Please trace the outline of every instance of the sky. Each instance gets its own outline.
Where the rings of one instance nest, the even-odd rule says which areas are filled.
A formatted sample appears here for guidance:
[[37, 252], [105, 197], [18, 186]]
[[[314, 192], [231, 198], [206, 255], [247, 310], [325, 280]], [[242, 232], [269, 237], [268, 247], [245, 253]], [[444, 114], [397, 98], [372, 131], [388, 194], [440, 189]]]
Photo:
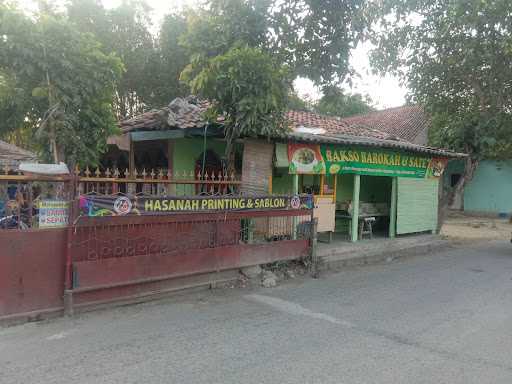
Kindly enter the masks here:
[[[369, 43], [360, 43], [357, 47], [351, 54], [351, 64], [359, 75], [358, 77], [353, 79], [353, 86], [349, 91], [355, 93], [359, 93], [370, 96], [375, 108], [380, 109], [390, 108], [400, 106], [404, 104], [407, 91], [405, 87], [401, 85], [398, 79], [389, 75], [382, 77], [371, 73], [370, 64], [369, 65], [368, 53], [372, 47]], [[146, 2], [153, 10], [153, 21], [156, 26], [161, 22], [163, 16], [173, 10], [179, 9], [185, 6], [192, 6], [199, 2], [196, 0], [146, 0]], [[294, 84], [299, 96], [307, 97], [313, 101], [322, 95], [309, 79], [297, 79]], [[36, 1], [32, 0], [19, 0], [23, 7], [30, 10], [36, 8]], [[114, 8], [120, 4], [122, 0], [102, 0], [103, 4], [108, 8]], [[55, 0], [55, 2], [60, 4], [65, 3], [65, 0]]]

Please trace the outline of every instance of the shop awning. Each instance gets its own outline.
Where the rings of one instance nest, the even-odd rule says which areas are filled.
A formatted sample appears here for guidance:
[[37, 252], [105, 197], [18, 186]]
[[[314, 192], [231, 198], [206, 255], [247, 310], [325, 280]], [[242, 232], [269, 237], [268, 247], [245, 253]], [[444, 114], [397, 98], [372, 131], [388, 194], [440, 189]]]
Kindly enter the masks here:
[[183, 138], [186, 136], [183, 130], [166, 130], [164, 131], [136, 131], [130, 133], [132, 141], [136, 142], [137, 141], [164, 140]]

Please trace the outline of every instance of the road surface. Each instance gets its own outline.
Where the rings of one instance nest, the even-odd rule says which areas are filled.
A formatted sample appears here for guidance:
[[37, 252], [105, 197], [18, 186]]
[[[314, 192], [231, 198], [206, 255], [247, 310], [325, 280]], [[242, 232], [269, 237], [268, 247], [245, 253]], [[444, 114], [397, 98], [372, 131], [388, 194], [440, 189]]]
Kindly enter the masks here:
[[512, 383], [512, 245], [503, 240], [385, 264], [346, 269], [339, 273], [325, 274], [319, 279], [297, 279], [272, 289], [224, 289], [186, 294], [160, 301], [85, 314], [72, 319], [61, 319], [0, 329], [0, 383], [64, 383], [69, 384], [92, 383], [314, 383]]

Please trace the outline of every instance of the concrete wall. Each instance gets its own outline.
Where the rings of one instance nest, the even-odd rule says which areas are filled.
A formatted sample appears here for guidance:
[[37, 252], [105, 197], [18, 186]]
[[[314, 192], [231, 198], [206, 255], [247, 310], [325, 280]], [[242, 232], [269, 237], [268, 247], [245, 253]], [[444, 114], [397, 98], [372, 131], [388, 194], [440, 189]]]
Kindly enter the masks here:
[[500, 162], [487, 160], [481, 162], [475, 172], [473, 180], [466, 186], [464, 194], [464, 210], [469, 211], [492, 213], [512, 213], [512, 160]]

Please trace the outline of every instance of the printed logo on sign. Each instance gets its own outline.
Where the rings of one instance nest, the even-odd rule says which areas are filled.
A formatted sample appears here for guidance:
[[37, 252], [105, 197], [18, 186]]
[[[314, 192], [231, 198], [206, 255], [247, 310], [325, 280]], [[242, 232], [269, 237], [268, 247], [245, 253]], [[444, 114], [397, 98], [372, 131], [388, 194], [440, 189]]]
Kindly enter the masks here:
[[301, 205], [301, 201], [299, 196], [295, 196], [290, 200], [290, 204], [291, 208], [295, 209], [299, 209]]
[[132, 203], [129, 198], [123, 196], [116, 199], [114, 203], [114, 211], [120, 215], [124, 215], [129, 214], [132, 208]]

